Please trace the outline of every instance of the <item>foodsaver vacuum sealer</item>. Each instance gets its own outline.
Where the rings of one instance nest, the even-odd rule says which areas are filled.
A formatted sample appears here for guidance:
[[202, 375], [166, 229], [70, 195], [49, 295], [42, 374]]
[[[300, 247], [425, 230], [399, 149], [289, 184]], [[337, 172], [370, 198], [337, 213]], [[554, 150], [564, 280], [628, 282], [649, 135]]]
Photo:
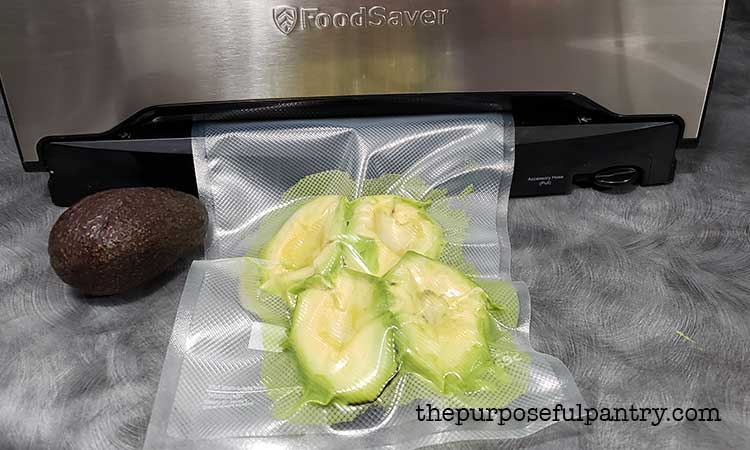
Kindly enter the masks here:
[[234, 121], [511, 111], [516, 123], [516, 164], [511, 196], [565, 194], [574, 185], [607, 188], [630, 184], [651, 185], [669, 183], [674, 175], [676, 147], [695, 144], [699, 137], [723, 28], [725, 0], [568, 0], [560, 3], [535, 0], [385, 0], [373, 2], [338, 0], [279, 3], [268, 0], [203, 2], [150, 1], [12, 0], [5, 3], [0, 20], [0, 80], [21, 160], [27, 171], [49, 171], [52, 201], [67, 206], [85, 195], [108, 188], [140, 185], [165, 186], [196, 192], [191, 150], [191, 125], [197, 121]]

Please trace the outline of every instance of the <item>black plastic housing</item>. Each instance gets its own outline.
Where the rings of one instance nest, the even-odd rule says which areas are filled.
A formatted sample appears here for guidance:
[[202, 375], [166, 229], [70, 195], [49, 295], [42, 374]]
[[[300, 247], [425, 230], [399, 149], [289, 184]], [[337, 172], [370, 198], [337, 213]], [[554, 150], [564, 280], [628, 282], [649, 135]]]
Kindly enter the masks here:
[[516, 160], [511, 196], [525, 196], [565, 194], [575, 185], [606, 187], [595, 181], [612, 175], [602, 172], [620, 168], [629, 169], [618, 173], [639, 174], [620, 181], [637, 183], [643, 186], [670, 183], [674, 175], [675, 151], [683, 134], [683, 123], [679, 117], [670, 115], [648, 116], [623, 116], [612, 113], [584, 97], [570, 93], [467, 93], [449, 94], [341, 97], [153, 107], [138, 113], [112, 130], [98, 135], [49, 137], [39, 143], [40, 165], [26, 169], [50, 171], [49, 187], [53, 202], [62, 206], [70, 205], [88, 194], [111, 188], [133, 186], [154, 186], [169, 187], [196, 194], [190, 142], [192, 124], [197, 121], [272, 120], [309, 118], [493, 112], [507, 111], [513, 113], [516, 127]]

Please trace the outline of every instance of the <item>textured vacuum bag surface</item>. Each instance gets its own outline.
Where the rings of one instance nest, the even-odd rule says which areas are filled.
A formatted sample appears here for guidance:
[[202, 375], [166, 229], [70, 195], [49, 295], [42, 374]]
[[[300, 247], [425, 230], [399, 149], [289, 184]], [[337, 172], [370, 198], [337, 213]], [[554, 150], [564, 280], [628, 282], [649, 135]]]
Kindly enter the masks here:
[[[211, 229], [206, 248], [208, 260], [194, 263], [181, 300], [146, 439], [145, 449], [383, 448], [408, 450], [428, 445], [459, 441], [522, 437], [545, 427], [549, 422], [508, 421], [501, 425], [489, 408], [554, 408], [558, 403], [567, 406], [583, 402], [568, 370], [556, 358], [535, 352], [529, 345], [530, 300], [524, 285], [509, 281], [510, 248], [506, 224], [508, 195], [512, 176], [514, 147], [512, 118], [504, 114], [424, 117], [202, 124], [194, 130], [194, 156], [200, 194], [209, 211]], [[312, 404], [305, 401], [305, 378], [289, 351], [291, 312], [288, 303], [260, 287], [266, 265], [263, 248], [289, 218], [320, 196], [339, 196], [352, 200], [371, 195], [396, 195], [424, 205], [426, 213], [443, 228], [445, 244], [436, 260], [461, 272], [486, 293], [489, 307], [488, 343], [493, 369], [479, 389], [464, 393], [440, 393], [424, 378], [402, 367], [374, 401], [358, 404]], [[472, 416], [463, 420], [425, 420], [429, 407], [472, 410]]]
[[354, 198], [375, 193], [393, 194], [420, 200], [438, 192], [442, 194], [440, 200], [465, 213], [470, 221], [467, 236], [455, 236], [450, 244], [463, 246], [482, 274], [509, 279], [510, 249], [507, 228], [507, 204], [513, 169], [514, 130], [511, 116], [466, 115], [426, 117], [317, 120], [198, 125], [194, 133], [194, 155], [197, 179], [201, 198], [208, 207], [211, 224], [206, 253], [208, 259], [248, 256], [264, 237], [258, 234], [264, 219], [279, 209], [293, 211], [294, 205], [320, 195], [341, 195]]

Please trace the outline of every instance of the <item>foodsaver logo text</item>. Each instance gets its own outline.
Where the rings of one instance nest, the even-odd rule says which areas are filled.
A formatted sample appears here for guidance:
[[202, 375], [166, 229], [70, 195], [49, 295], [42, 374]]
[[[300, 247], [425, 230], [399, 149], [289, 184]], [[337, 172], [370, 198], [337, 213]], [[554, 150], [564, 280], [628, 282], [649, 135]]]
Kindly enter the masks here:
[[273, 8], [273, 20], [277, 29], [287, 36], [294, 31], [341, 29], [349, 28], [354, 29], [389, 27], [402, 28], [422, 26], [441, 26], [446, 24], [450, 11], [449, 9], [390, 9], [379, 5], [367, 7], [363, 6], [349, 12], [324, 10], [318, 7], [298, 7], [282, 5]]

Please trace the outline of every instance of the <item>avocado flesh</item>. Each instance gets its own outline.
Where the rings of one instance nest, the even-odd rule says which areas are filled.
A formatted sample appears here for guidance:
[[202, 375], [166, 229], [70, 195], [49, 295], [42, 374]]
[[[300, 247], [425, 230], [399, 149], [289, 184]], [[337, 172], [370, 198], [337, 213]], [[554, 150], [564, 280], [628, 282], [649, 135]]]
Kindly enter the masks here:
[[424, 210], [428, 204], [390, 195], [361, 197], [352, 203], [347, 234], [368, 241], [370, 245], [359, 246], [368, 250], [361, 252], [351, 251], [344, 257], [348, 267], [378, 276], [382, 276], [395, 266], [406, 252], [411, 251], [433, 258], [438, 257], [445, 243], [443, 230]]
[[306, 382], [306, 397], [311, 401], [324, 405], [336, 400], [350, 405], [374, 401], [397, 370], [396, 353], [392, 335], [390, 315], [383, 306], [385, 291], [380, 280], [365, 274], [342, 268], [333, 278], [331, 284], [315, 278], [306, 288], [298, 294], [289, 337], [290, 346], [296, 357]]
[[397, 346], [408, 369], [418, 373], [431, 382], [443, 393], [469, 392], [481, 387], [481, 377], [487, 367], [492, 364], [488, 340], [489, 315], [487, 294], [471, 280], [456, 270], [439, 262], [410, 251], [384, 278], [389, 292], [389, 306], [398, 327]]
[[323, 196], [308, 202], [294, 213], [282, 226], [274, 237], [263, 250], [261, 254], [267, 265], [261, 289], [285, 299], [290, 307], [294, 307], [294, 298], [288, 294], [291, 288], [316, 274], [325, 273], [335, 266], [340, 256], [340, 250], [335, 240], [345, 231], [346, 221], [345, 217], [347, 202], [343, 196]]

